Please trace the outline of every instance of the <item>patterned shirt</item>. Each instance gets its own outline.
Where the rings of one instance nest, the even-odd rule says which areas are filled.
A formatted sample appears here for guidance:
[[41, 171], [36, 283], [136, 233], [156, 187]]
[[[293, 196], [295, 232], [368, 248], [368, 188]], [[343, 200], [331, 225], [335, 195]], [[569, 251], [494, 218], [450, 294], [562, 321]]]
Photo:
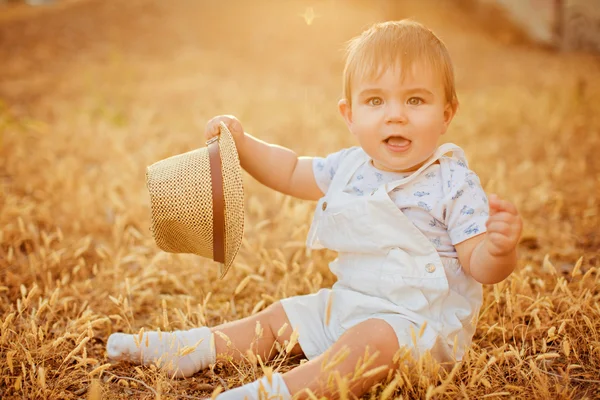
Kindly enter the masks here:
[[[458, 257], [454, 245], [486, 231], [486, 223], [489, 213], [487, 197], [476, 174], [462, 161], [452, 157], [442, 156], [439, 161], [426, 168], [417, 178], [404, 185], [395, 188], [389, 194], [391, 199], [412, 223], [428, 238], [442, 257]], [[406, 178], [410, 173], [389, 172], [376, 169], [370, 161], [361, 165], [345, 187], [344, 192], [358, 196], [368, 195], [375, 189], [386, 183]], [[351, 152], [363, 151], [360, 147], [352, 147], [329, 155], [324, 158], [317, 157], [313, 159], [313, 170], [316, 182], [322, 192], [326, 193], [341, 161]]]

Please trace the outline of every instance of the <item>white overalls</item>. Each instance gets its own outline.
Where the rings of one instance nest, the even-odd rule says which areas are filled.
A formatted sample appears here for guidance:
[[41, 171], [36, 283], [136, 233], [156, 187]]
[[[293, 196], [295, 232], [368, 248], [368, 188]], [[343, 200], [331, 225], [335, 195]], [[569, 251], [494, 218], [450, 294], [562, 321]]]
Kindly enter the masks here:
[[[344, 193], [344, 188], [359, 167], [370, 159], [364, 151], [354, 152], [345, 158], [336, 173], [326, 194], [318, 203], [307, 241], [307, 247], [314, 249], [327, 248], [338, 252], [338, 258], [330, 264], [330, 269], [338, 278], [332, 289], [322, 289], [315, 294], [293, 297], [281, 300], [292, 327], [299, 330], [299, 343], [306, 357], [311, 360], [324, 352], [349, 328], [367, 319], [376, 318], [384, 320], [395, 330], [400, 347], [409, 346], [416, 358], [428, 349], [439, 362], [451, 362], [461, 359], [472, 338], [482, 300], [482, 285], [464, 273], [456, 258], [441, 258], [428, 238], [412, 224], [388, 195], [392, 190], [417, 178], [443, 155], [449, 152], [467, 164], [462, 151], [458, 146], [449, 143], [441, 146], [421, 168], [406, 178], [382, 185], [369, 195], [359, 196]], [[426, 327], [415, 348], [411, 334], [411, 325], [416, 337], [425, 321]], [[327, 301], [331, 301], [330, 320], [326, 325]]]

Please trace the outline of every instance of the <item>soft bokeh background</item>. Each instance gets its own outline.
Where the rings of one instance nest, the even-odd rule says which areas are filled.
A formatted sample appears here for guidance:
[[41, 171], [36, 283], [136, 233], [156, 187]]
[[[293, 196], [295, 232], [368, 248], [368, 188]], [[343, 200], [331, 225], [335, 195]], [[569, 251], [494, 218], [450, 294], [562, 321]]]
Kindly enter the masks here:
[[[262, 376], [261, 366], [219, 362], [215, 368], [184, 381], [172, 381], [150, 368], [107, 364], [104, 348], [109, 333], [116, 331], [136, 332], [143, 327], [170, 330], [222, 323], [254, 313], [282, 297], [313, 292], [334, 282], [326, 264], [336, 256], [330, 252], [305, 252], [304, 243], [314, 204], [276, 194], [245, 175], [246, 216], [244, 244], [231, 272], [220, 282], [215, 263], [194, 256], [165, 254], [157, 249], [149, 231], [149, 209], [145, 178], [145, 166], [163, 158], [203, 146], [203, 126], [214, 114], [236, 114], [248, 132], [306, 155], [324, 155], [354, 143], [335, 107], [341, 92], [342, 44], [376, 21], [413, 17], [433, 29], [445, 42], [454, 58], [460, 109], [445, 139], [463, 147], [486, 189], [515, 201], [525, 220], [518, 271], [506, 281], [486, 289], [479, 329], [466, 362], [449, 377], [440, 371], [407, 370], [391, 398], [600, 398], [599, 222], [600, 168], [600, 60], [592, 52], [560, 51], [533, 42], [495, 8], [483, 8], [473, 1], [313, 0], [210, 1], [206, 0], [62, 0], [36, 8], [16, 2], [0, 3], [0, 332], [0, 398], [159, 398], [202, 398], [219, 386], [232, 387]], [[283, 356], [269, 365], [284, 372], [300, 362]], [[385, 382], [364, 398], [386, 398]]]

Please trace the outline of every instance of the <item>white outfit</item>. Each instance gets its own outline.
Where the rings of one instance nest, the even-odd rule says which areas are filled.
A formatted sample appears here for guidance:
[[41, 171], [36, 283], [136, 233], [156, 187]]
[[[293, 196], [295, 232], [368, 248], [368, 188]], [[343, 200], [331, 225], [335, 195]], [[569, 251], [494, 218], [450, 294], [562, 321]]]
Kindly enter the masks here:
[[[299, 330], [299, 344], [308, 359], [313, 359], [329, 348], [346, 330], [363, 321], [373, 318], [383, 319], [394, 329], [400, 346], [409, 346], [416, 358], [428, 349], [441, 362], [460, 360], [471, 341], [482, 300], [482, 285], [465, 274], [455, 257], [441, 257], [433, 243], [400, 209], [389, 196], [395, 189], [412, 187], [427, 178], [429, 173], [445, 165], [467, 165], [461, 149], [450, 143], [441, 146], [419, 170], [402, 179], [380, 184], [376, 189], [361, 196], [345, 190], [353, 175], [371, 159], [359, 147], [348, 153], [341, 162], [324, 197], [319, 200], [307, 240], [307, 247], [314, 249], [327, 248], [338, 252], [338, 258], [329, 265], [338, 279], [331, 289], [322, 289], [317, 293], [280, 300], [293, 328]], [[416, 337], [425, 322], [424, 332], [413, 347], [411, 327]], [[326, 312], [329, 300], [331, 304], [330, 323], [326, 325]], [[452, 158], [441, 156], [450, 151], [454, 152]], [[472, 219], [484, 217], [471, 215]]]
[[[433, 164], [412, 180], [393, 189], [389, 194], [392, 200], [404, 214], [432, 243], [441, 257], [458, 257], [454, 245], [486, 230], [485, 223], [488, 217], [489, 208], [486, 195], [476, 174], [468, 168], [464, 158], [460, 157], [440, 157], [439, 164]], [[379, 170], [373, 166], [371, 162], [365, 162], [359, 166], [344, 188], [343, 192], [359, 196], [368, 195], [375, 189], [386, 183], [390, 183], [406, 177], [411, 173], [388, 172]], [[340, 163], [347, 157], [352, 157], [355, 152], [365, 154], [361, 147], [352, 147], [329, 155], [325, 158], [313, 158], [314, 177], [323, 193], [327, 193], [333, 178], [339, 169]]]

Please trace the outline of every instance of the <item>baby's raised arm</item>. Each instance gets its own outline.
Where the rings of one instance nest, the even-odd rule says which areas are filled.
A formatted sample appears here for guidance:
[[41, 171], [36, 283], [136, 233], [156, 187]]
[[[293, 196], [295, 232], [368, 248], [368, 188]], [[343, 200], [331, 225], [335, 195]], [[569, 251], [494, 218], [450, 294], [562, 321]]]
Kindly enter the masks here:
[[239, 120], [230, 114], [212, 118], [206, 125], [205, 133], [206, 141], [219, 134], [219, 123], [223, 122], [229, 129], [235, 141], [242, 168], [264, 185], [285, 194], [308, 200], [319, 200], [323, 195], [315, 180], [312, 167], [312, 157], [300, 157], [293, 151], [284, 147], [267, 143], [245, 132]]
[[491, 195], [489, 199], [490, 203], [490, 216], [486, 223], [487, 232], [455, 245], [461, 264], [474, 279], [484, 284], [494, 284], [503, 280], [511, 274], [517, 265], [517, 252], [516, 248], [522, 231], [522, 221], [516, 208], [511, 202], [501, 199], [496, 195]]

